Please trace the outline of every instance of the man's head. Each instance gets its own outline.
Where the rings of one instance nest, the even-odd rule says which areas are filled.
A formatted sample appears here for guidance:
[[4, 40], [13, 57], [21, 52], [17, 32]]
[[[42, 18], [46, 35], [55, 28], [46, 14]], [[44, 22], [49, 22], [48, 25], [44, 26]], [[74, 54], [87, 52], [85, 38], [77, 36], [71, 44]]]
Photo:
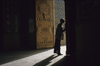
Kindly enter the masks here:
[[64, 19], [60, 19], [60, 23], [64, 23], [65, 22]]

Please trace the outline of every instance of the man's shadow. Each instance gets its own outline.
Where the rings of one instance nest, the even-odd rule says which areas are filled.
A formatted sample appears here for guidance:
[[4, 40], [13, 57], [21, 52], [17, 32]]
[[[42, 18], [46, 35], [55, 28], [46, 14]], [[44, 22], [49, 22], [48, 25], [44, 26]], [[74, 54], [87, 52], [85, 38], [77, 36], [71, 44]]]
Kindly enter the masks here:
[[32, 66], [42, 66], [40, 65], [44, 66], [48, 65], [52, 59], [57, 58], [55, 57], [59, 57], [56, 55], [51, 55], [51, 56], [45, 59], [40, 62], [39, 62]]

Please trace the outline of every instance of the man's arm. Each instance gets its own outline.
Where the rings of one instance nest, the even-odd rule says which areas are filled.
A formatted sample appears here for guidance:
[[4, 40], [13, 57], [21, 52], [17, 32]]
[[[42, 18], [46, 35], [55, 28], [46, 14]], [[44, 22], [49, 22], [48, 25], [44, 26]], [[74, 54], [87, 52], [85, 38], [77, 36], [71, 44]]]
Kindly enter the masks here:
[[63, 32], [67, 29], [65, 28], [63, 29], [62, 27], [62, 32]]

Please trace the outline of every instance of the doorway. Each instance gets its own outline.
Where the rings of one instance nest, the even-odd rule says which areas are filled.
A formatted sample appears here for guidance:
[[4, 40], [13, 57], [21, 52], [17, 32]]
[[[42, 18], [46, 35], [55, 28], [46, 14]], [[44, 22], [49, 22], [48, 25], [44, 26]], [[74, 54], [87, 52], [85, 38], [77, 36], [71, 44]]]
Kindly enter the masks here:
[[[55, 12], [55, 33], [56, 31], [57, 26], [60, 22], [61, 17], [62, 18], [65, 19], [65, 4], [64, 0], [54, 0]], [[66, 45], [66, 31], [62, 34], [64, 34], [64, 38], [65, 39], [61, 40], [61, 45]], [[62, 28], [65, 28], [65, 24], [64, 26], [65, 22], [62, 26], [64, 27]]]

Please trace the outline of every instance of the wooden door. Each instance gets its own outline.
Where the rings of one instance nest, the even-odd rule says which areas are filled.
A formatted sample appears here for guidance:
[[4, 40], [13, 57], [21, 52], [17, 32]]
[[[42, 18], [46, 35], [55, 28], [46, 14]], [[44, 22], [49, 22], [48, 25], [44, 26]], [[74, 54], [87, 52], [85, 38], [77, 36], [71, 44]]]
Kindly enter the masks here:
[[[65, 0], [65, 6], [66, 18], [67, 22], [66, 20], [66, 30], [67, 28], [66, 32], [66, 36], [67, 40], [66, 38], [67, 44], [66, 42], [67, 47], [67, 51], [66, 54], [70, 55], [68, 54], [72, 55], [76, 54], [76, 34], [75, 29], [76, 17], [77, 19], [76, 14], [76, 0], [75, 1]], [[73, 4], [73, 5], [72, 6], [72, 4]]]
[[53, 17], [54, 19], [53, 12], [53, 0], [36, 0], [36, 37], [37, 49], [44, 48], [53, 47], [54, 45], [54, 21]]

